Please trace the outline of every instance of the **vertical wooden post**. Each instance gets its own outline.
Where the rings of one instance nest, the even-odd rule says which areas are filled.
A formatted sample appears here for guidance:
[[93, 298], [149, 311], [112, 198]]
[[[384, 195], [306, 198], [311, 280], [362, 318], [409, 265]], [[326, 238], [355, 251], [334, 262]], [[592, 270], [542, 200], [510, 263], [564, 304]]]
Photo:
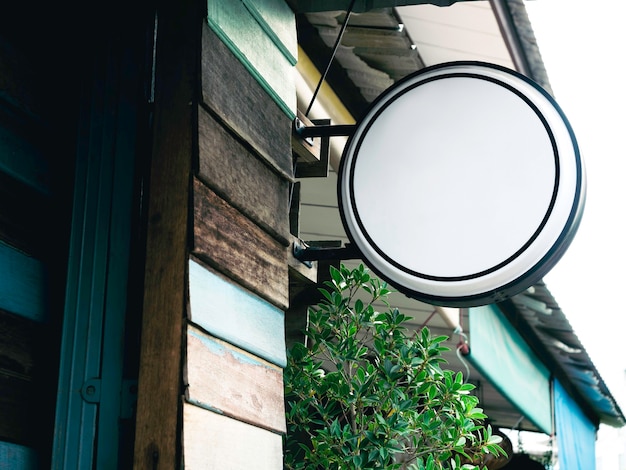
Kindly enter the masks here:
[[186, 285], [187, 247], [189, 224], [189, 205], [193, 140], [196, 77], [196, 57], [201, 16], [197, 13], [195, 0], [157, 1], [158, 24], [156, 50], [155, 98], [152, 158], [147, 203], [148, 211], [144, 294], [134, 464], [135, 469], [175, 469], [180, 467], [180, 441], [182, 340]]

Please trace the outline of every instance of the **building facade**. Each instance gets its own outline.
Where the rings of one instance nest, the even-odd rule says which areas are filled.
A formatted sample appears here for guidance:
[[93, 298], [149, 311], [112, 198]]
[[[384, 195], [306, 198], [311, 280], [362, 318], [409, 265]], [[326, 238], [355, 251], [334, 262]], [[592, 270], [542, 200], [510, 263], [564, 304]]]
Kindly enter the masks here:
[[[285, 431], [282, 370], [286, 362], [285, 315], [297, 331], [307, 296], [296, 297], [315, 284], [316, 277], [291, 256], [298, 216], [290, 217], [297, 173], [292, 146], [292, 124], [298, 112], [296, 63], [307, 56], [298, 46], [309, 39], [296, 15], [311, 9], [345, 10], [347, 2], [287, 2], [283, 0], [166, 0], [128, 4], [111, 2], [92, 8], [78, 1], [62, 6], [42, 2], [14, 7], [0, 18], [0, 356], [0, 468], [110, 469], [253, 468], [260, 470], [282, 468], [282, 435]], [[393, 7], [397, 2], [358, 2], [354, 11]], [[362, 102], [349, 109], [355, 115]]]

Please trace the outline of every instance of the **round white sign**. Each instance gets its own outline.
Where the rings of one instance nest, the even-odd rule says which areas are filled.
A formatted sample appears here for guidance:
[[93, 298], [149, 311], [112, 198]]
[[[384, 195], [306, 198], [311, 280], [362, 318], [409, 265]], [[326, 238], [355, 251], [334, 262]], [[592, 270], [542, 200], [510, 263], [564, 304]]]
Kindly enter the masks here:
[[407, 77], [390, 88], [373, 103], [346, 145], [341, 163], [338, 189], [340, 210], [346, 231], [372, 269], [394, 286], [408, 295], [433, 304], [451, 306], [472, 306], [495, 302], [520, 292], [542, 278], [559, 259], [571, 241], [581, 218], [585, 191], [584, 170], [574, 134], [566, 118], [554, 100], [540, 86], [516, 72], [495, 65], [473, 62], [454, 62], [424, 69]]

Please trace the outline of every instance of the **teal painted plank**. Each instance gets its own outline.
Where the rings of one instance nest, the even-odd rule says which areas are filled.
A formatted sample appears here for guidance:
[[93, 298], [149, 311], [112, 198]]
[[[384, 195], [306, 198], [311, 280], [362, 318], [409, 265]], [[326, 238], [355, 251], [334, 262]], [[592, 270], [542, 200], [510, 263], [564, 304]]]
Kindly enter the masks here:
[[49, 166], [42, 149], [35, 144], [38, 139], [29, 138], [22, 136], [6, 127], [0, 125], [0, 170], [45, 194], [50, 193]]
[[243, 3], [262, 28], [275, 44], [288, 59], [293, 66], [297, 61], [298, 50], [295, 15], [291, 9], [284, 0], [243, 0]]
[[210, 271], [194, 261], [190, 259], [189, 273], [190, 319], [196, 324], [211, 334], [281, 367], [286, 366], [286, 357], [284, 327], [284, 312], [276, 307], [237, 285]]
[[46, 302], [46, 275], [45, 268], [42, 262], [26, 255], [5, 244], [0, 242], [0, 309], [40, 322], [47, 321]]
[[0, 441], [0, 469], [5, 470], [35, 470], [39, 468], [39, 460], [36, 452], [30, 448], [11, 443]]
[[295, 77], [292, 63], [275, 45], [271, 39], [240, 0], [226, 0], [217, 2], [213, 1], [208, 2], [208, 23], [211, 28], [241, 62], [252, 76], [260, 83], [263, 88], [289, 117], [294, 119], [297, 105], [296, 100]]

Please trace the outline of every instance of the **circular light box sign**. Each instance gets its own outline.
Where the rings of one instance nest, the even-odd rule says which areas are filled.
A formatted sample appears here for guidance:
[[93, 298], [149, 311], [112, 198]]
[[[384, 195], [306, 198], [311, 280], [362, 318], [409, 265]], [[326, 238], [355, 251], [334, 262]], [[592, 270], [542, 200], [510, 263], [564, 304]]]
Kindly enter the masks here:
[[473, 62], [454, 62], [424, 69], [402, 80], [383, 93], [371, 106], [346, 145], [341, 164], [338, 189], [340, 210], [346, 231], [371, 268], [392, 285], [410, 296], [433, 304], [451, 306], [475, 306], [499, 301], [524, 290], [542, 278], [558, 260], [572, 240], [581, 217], [585, 193], [584, 170], [575, 137], [566, 118], [554, 100], [538, 85], [516, 72], [495, 65]]

